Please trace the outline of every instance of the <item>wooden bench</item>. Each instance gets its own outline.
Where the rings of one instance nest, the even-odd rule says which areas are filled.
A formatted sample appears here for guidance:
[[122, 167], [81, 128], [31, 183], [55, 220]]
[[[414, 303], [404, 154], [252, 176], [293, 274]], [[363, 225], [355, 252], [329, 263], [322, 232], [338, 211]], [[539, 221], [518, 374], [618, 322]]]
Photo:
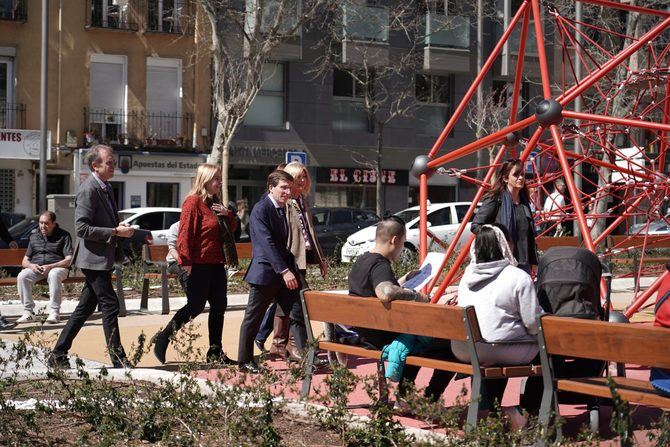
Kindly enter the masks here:
[[[662, 266], [670, 262], [670, 256], [660, 257], [643, 256], [643, 246], [645, 251], [653, 249], [666, 249], [670, 248], [670, 235], [650, 235], [646, 236], [640, 235], [617, 235], [608, 237], [608, 248], [613, 254], [609, 259], [611, 263], [616, 264], [631, 265], [631, 274], [635, 280], [635, 287], [638, 287], [638, 273], [641, 264], [648, 264]], [[632, 254], [632, 257], [623, 257], [619, 255], [627, 253]]]
[[473, 306], [465, 308], [404, 301], [394, 301], [385, 305], [378, 299], [315, 291], [303, 290], [301, 296], [309, 345], [306, 366], [306, 376], [302, 384], [301, 397], [308, 397], [310, 389], [316, 349], [345, 353], [350, 355], [381, 360], [381, 351], [324, 340], [316, 340], [310, 326], [312, 321], [343, 324], [405, 334], [410, 334], [452, 340], [464, 341], [468, 344], [473, 364], [463, 363], [457, 360], [441, 360], [415, 355], [407, 356], [406, 364], [464, 374], [472, 376], [471, 399], [468, 410], [467, 419], [468, 426], [474, 426], [477, 421], [480, 393], [483, 380], [515, 377], [524, 377], [541, 374], [541, 365], [529, 365], [498, 367], [481, 367], [475, 349], [475, 343], [483, 341]]
[[[161, 280], [162, 314], [168, 314], [170, 310], [168, 280], [177, 278], [177, 275], [166, 272], [168, 265], [166, 259], [169, 250], [167, 245], [155, 245], [149, 244], [143, 246], [142, 256], [143, 264], [143, 280], [140, 307], [140, 311], [148, 311], [148, 306], [149, 286], [151, 280]], [[250, 259], [252, 251], [251, 247], [251, 243], [237, 243], [236, 248], [238, 255], [238, 259]], [[240, 270], [233, 276], [243, 276], [247, 270]], [[149, 270], [158, 270], [158, 272], [153, 272]]]
[[[666, 355], [670, 344], [670, 330], [666, 328], [560, 317], [546, 315], [540, 317], [539, 338], [544, 387], [539, 420], [547, 429], [552, 411], [558, 416], [557, 391], [565, 391], [603, 398], [612, 397], [606, 378], [601, 376], [564, 379], [555, 379], [551, 362], [552, 356], [561, 356], [632, 364], [670, 369], [670, 355]], [[654, 406], [662, 408], [670, 408], [670, 397], [661, 396], [651, 385], [648, 380], [644, 380], [622, 377], [613, 377], [617, 393], [628, 402]], [[559, 439], [561, 434], [559, 429], [558, 434]]]
[[544, 236], [536, 238], [536, 244], [537, 250], [543, 251], [547, 251], [549, 248], [556, 247], [566, 246], [571, 247], [580, 247], [581, 245], [579, 238], [575, 236], [553, 237]]
[[[25, 248], [17, 249], [0, 249], [0, 267], [15, 267], [22, 268], [22, 261], [26, 252]], [[112, 279], [116, 284], [116, 291], [119, 304], [119, 316], [126, 316], [127, 312], [125, 304], [125, 300], [122, 281], [122, 268], [121, 264], [115, 264], [115, 270]], [[85, 283], [85, 277], [79, 273], [72, 276], [68, 276], [63, 282], [64, 284]], [[7, 278], [0, 278], [0, 286], [17, 286], [17, 277], [9, 277]], [[41, 280], [35, 284], [46, 285], [47, 280]]]

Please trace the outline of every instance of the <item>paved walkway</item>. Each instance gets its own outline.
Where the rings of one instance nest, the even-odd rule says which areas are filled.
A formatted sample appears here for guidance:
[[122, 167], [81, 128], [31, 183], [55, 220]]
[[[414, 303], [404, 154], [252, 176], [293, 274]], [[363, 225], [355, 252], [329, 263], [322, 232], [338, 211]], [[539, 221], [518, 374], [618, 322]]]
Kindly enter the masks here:
[[[122, 342], [127, 351], [133, 350], [141, 333], [146, 335], [148, 339], [168, 322], [176, 310], [186, 302], [184, 297], [171, 298], [171, 315], [160, 315], [160, 298], [150, 299], [150, 313], [139, 313], [139, 299], [127, 299], [126, 303], [129, 315], [119, 319]], [[109, 365], [109, 361], [105, 352], [100, 314], [96, 313], [87, 323], [75, 340], [70, 353], [88, 360], [90, 368], [97, 368], [103, 363]], [[231, 358], [236, 359], [239, 339], [239, 330], [248, 295], [230, 295], [229, 300], [229, 309], [226, 313], [223, 338], [224, 348]], [[167, 353], [168, 364], [160, 365], [151, 352], [145, 355], [137, 366], [137, 373], [148, 379], [163, 377], [166, 372], [175, 369], [179, 360], [178, 353], [170, 347]], [[0, 333], [0, 339], [17, 340], [23, 336], [28, 329], [35, 329], [35, 335], [52, 346], [65, 322], [59, 324], [53, 325], [42, 324], [37, 322], [19, 325], [16, 329]], [[612, 301], [615, 309], [623, 309], [632, 299], [632, 280], [616, 280], [613, 287]], [[561, 412], [568, 417], [568, 433], [576, 431], [586, 420], [583, 413], [583, 408], [576, 406], [562, 406]], [[207, 347], [207, 312], [194, 319], [196, 331], [204, 335], [195, 341], [195, 347], [201, 348], [203, 357]], [[8, 318], [13, 319], [21, 314], [22, 309], [19, 302], [16, 300], [0, 303], [0, 312]], [[453, 404], [456, 397], [463, 387], [468, 387], [467, 379], [451, 383], [444, 396], [447, 404]], [[503, 406], [518, 404], [519, 380], [513, 380], [505, 395]], [[635, 412], [635, 422], [646, 426], [647, 421], [658, 416], [658, 412], [640, 406]], [[371, 374], [374, 370], [374, 364], [363, 361], [355, 365], [355, 372], [363, 374]], [[653, 315], [648, 308], [634, 315], [633, 322], [647, 322], [653, 320]], [[405, 426], [419, 428], [430, 428], [421, 422], [407, 418], [399, 418]], [[67, 300], [63, 302], [62, 311], [65, 318], [76, 306], [76, 300]], [[419, 387], [426, 386], [431, 372], [422, 371], [417, 381]], [[365, 404], [364, 392], [357, 392], [352, 397], [352, 403]], [[648, 377], [648, 370], [629, 369], [631, 376], [638, 377]], [[609, 423], [608, 408], [601, 418], [601, 428], [606, 430]], [[315, 383], [320, 383], [323, 379], [324, 375], [317, 375]], [[276, 361], [272, 366], [280, 368], [284, 365]], [[644, 278], [643, 285], [649, 284], [652, 279]], [[46, 307], [47, 301], [40, 301], [39, 305]], [[318, 333], [321, 325], [315, 325], [314, 329]], [[364, 414], [366, 410], [355, 410]]]

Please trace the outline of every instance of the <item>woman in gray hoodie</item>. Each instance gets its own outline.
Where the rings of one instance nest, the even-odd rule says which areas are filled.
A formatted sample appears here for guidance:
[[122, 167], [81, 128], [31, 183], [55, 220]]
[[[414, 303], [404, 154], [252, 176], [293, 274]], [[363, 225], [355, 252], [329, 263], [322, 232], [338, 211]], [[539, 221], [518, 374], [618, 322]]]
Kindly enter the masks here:
[[[530, 364], [540, 351], [537, 344], [537, 318], [542, 312], [531, 277], [518, 267], [509, 245], [509, 236], [505, 227], [498, 223], [481, 225], [470, 251], [471, 263], [467, 266], [458, 288], [458, 306], [474, 306], [476, 311], [481, 333], [487, 343], [478, 343], [476, 348], [481, 366], [505, 366]], [[482, 391], [483, 408], [491, 409], [495, 399], [501, 400], [506, 384], [506, 379], [486, 381], [486, 389]], [[455, 356], [461, 361], [470, 362], [470, 354], [464, 342], [452, 341], [452, 349]]]

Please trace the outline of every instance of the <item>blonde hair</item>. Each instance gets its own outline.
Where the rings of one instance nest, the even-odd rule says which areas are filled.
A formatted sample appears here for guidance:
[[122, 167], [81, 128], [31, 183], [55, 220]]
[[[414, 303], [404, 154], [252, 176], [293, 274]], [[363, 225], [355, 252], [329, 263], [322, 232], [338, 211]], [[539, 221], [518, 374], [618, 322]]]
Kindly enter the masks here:
[[[221, 170], [219, 166], [205, 163], [198, 166], [194, 183], [192, 188], [189, 193], [189, 195], [198, 195], [203, 201], [210, 197], [210, 195], [207, 191], [205, 185], [213, 179], [216, 175], [221, 173]], [[218, 193], [214, 195], [218, 197]]]
[[312, 181], [308, 171], [304, 165], [298, 161], [292, 161], [285, 166], [282, 170], [290, 174], [295, 180], [303, 173], [305, 174], [306, 182], [305, 188], [302, 192], [302, 195], [307, 196], [309, 195], [311, 188]]

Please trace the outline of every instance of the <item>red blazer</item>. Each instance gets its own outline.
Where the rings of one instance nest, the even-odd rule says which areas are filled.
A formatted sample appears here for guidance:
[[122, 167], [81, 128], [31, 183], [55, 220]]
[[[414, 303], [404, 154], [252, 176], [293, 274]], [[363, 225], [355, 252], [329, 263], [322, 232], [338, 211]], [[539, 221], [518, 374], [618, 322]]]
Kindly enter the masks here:
[[[178, 252], [180, 265], [187, 266], [195, 264], [224, 264], [223, 246], [221, 240], [218, 218], [198, 195], [188, 195], [182, 206], [178, 238], [176, 247]], [[234, 232], [235, 218], [231, 212], [226, 218]]]

